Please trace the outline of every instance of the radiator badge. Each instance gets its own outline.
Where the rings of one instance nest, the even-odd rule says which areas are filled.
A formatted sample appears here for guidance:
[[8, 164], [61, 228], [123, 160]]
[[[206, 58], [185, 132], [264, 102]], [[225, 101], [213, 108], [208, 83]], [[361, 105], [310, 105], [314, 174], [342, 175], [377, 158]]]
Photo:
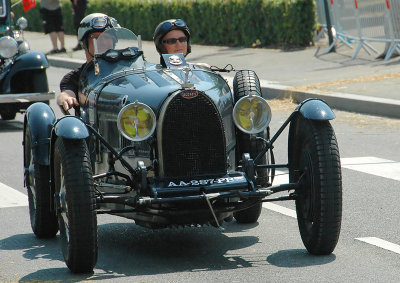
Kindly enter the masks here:
[[242, 176], [237, 176], [239, 177], [230, 177], [224, 178], [208, 179], [196, 180], [192, 180], [188, 182], [183, 181], [177, 182], [169, 182], [168, 187], [180, 187], [197, 186], [206, 185], [219, 184], [235, 182], [241, 182], [245, 180], [246, 179]]
[[182, 92], [181, 95], [183, 98], [190, 99], [194, 98], [198, 96], [198, 92], [193, 90], [187, 90], [189, 91]]

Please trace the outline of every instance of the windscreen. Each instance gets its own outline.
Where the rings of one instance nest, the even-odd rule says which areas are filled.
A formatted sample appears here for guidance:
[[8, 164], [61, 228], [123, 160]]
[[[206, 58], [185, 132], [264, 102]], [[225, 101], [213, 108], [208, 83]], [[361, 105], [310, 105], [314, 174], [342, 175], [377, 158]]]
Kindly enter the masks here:
[[95, 46], [95, 55], [99, 55], [103, 54], [109, 50], [123, 50], [130, 47], [134, 47], [138, 48], [138, 40], [136, 35], [131, 31], [127, 29], [123, 28], [113, 28], [105, 31], [100, 35], [96, 41]]

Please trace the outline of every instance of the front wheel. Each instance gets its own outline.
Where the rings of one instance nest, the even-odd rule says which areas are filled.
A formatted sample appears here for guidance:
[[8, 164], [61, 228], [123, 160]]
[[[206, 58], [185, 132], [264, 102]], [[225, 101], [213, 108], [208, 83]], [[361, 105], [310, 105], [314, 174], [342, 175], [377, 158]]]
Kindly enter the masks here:
[[96, 204], [92, 174], [92, 169], [87, 146], [85, 140], [70, 140], [58, 137], [55, 144], [54, 161], [55, 187], [56, 191], [55, 195], [58, 212], [62, 249], [64, 258], [67, 265], [70, 270], [75, 273], [83, 273], [92, 271], [97, 261], [97, 229]]
[[333, 129], [328, 121], [321, 121], [309, 120], [299, 116], [295, 122], [293, 135], [289, 137], [293, 139], [293, 147], [289, 154], [289, 174], [290, 182], [299, 182], [300, 186], [295, 193], [297, 195], [296, 204], [296, 209], [299, 228], [302, 240], [308, 251], [312, 254], [328, 254], [332, 253], [336, 246], [338, 241], [341, 227], [342, 205], [342, 193], [341, 170], [339, 151], [337, 141]]

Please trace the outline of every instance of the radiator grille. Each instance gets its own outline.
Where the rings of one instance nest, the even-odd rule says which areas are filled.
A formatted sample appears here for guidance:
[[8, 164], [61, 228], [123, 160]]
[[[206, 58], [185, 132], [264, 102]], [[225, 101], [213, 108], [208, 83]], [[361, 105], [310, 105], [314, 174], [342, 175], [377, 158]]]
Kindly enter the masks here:
[[164, 114], [162, 124], [162, 144], [164, 177], [188, 177], [226, 174], [226, 157], [224, 129], [220, 115], [215, 105], [210, 98], [200, 91], [196, 97], [185, 98], [180, 94], [176, 95], [169, 103]]

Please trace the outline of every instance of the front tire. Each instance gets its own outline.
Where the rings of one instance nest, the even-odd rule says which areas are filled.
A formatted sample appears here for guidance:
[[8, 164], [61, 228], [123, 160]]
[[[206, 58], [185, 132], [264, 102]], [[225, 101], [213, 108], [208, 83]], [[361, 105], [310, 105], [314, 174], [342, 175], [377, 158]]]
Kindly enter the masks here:
[[96, 204], [92, 174], [92, 169], [87, 146], [85, 140], [70, 140], [58, 137], [55, 144], [54, 161], [55, 187], [56, 189], [56, 201], [58, 209], [58, 216], [62, 246], [63, 255], [68, 268], [75, 273], [83, 273], [92, 272], [97, 260], [97, 252], [98, 248], [97, 239], [97, 227]]
[[33, 156], [32, 143], [29, 125], [26, 129], [24, 136], [24, 153], [25, 183], [27, 188], [31, 226], [34, 233], [38, 238], [52, 238], [58, 233], [58, 225], [55, 211], [51, 207], [51, 201], [49, 166], [38, 164], [35, 160]]
[[342, 193], [341, 170], [339, 151], [337, 141], [333, 129], [328, 121], [321, 121], [309, 120], [299, 116], [295, 121], [294, 134], [289, 137], [294, 140], [293, 148], [289, 153], [289, 174], [290, 182], [298, 182], [300, 178], [300, 188], [296, 190], [296, 209], [299, 228], [302, 240], [309, 253], [319, 255], [332, 253], [336, 246], [338, 241], [341, 227], [342, 205]]

